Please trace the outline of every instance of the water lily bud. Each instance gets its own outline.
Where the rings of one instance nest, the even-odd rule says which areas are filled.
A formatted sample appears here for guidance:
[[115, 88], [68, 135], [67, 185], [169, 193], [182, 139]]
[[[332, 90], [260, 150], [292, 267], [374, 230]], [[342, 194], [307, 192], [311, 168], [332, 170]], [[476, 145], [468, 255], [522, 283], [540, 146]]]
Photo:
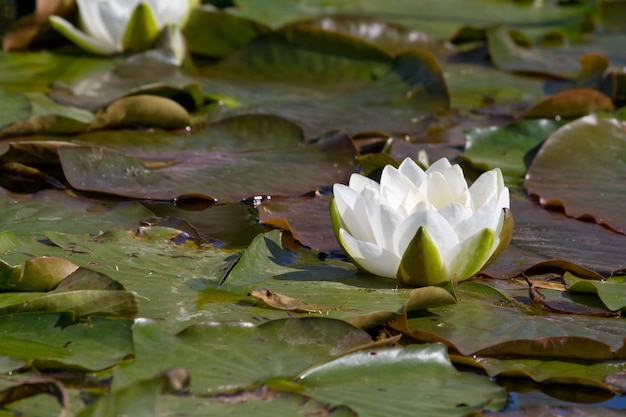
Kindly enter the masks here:
[[170, 24], [181, 27], [185, 24], [192, 8], [199, 4], [199, 0], [76, 0], [78, 6], [82, 31], [60, 16], [50, 16], [50, 22], [53, 27], [78, 46], [92, 53], [102, 55], [108, 55], [126, 51], [140, 52], [152, 48], [162, 29]]
[[360, 269], [376, 275], [398, 279], [401, 283], [414, 286], [439, 285], [471, 278], [507, 246], [512, 233], [513, 221], [509, 209], [510, 204], [509, 191], [504, 183], [501, 171], [496, 169], [483, 173], [469, 188], [460, 165], [452, 165], [443, 157], [424, 171], [412, 159], [406, 158], [397, 169], [389, 165], [384, 168], [379, 183], [359, 174], [352, 174], [348, 185], [334, 184], [334, 198], [331, 203], [331, 217], [335, 234], [343, 250]]

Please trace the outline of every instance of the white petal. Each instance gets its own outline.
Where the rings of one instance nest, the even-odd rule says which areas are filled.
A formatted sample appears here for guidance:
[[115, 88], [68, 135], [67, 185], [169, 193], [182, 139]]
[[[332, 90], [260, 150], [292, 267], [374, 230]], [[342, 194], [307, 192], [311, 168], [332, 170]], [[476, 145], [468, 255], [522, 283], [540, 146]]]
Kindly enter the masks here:
[[374, 242], [374, 237], [367, 214], [364, 201], [360, 193], [342, 184], [335, 184], [333, 188], [335, 202], [338, 213], [349, 232], [359, 240]]
[[358, 192], [362, 192], [367, 186], [372, 187], [378, 189], [379, 187], [379, 183], [365, 176], [355, 173], [351, 175], [349, 182], [349, 187], [353, 189]]
[[463, 241], [483, 229], [488, 228], [495, 232], [501, 223], [504, 216], [504, 213], [501, 207], [494, 203], [481, 206], [471, 217], [470, 217], [459, 224], [456, 228], [456, 232], [460, 240]]
[[463, 205], [459, 203], [454, 203], [444, 206], [439, 212], [447, 221], [451, 226], [451, 227], [455, 228], [462, 222], [468, 218], [472, 216], [473, 212], [470, 208]]
[[455, 164], [448, 169], [442, 172], [443, 175], [447, 182], [452, 194], [455, 201], [467, 206], [469, 206], [470, 201], [468, 187], [462, 168], [457, 164]]
[[504, 187], [500, 193], [498, 200], [497, 205], [502, 208], [510, 208], [510, 200], [509, 191], [508, 187]]
[[411, 182], [417, 186], [422, 183], [426, 177], [425, 172], [410, 158], [405, 158], [398, 168], [398, 171], [408, 178]]
[[437, 209], [441, 208], [456, 201], [448, 183], [442, 173], [437, 171], [435, 172], [429, 173], [427, 179], [420, 185], [420, 189], [424, 194], [432, 205]]
[[[393, 252], [393, 235], [403, 220], [403, 216], [393, 208], [381, 201], [380, 197], [375, 191], [370, 188], [366, 188], [362, 194], [370, 226], [374, 236], [374, 243]], [[395, 252], [399, 257], [403, 254]]]
[[167, 24], [171, 24], [180, 25], [186, 17], [190, 6], [189, 1], [181, 0], [145, 0], [155, 12], [160, 26], [164, 26]]
[[416, 188], [412, 181], [400, 172], [390, 165], [387, 165], [382, 171], [380, 183], [380, 191], [383, 198], [393, 207], [397, 207], [402, 205], [407, 193], [415, 193]]
[[435, 172], [441, 172], [445, 171], [452, 166], [447, 158], [441, 158], [433, 164], [426, 170], [426, 174], [429, 174]]
[[400, 258], [391, 252], [383, 248], [369, 242], [365, 242], [354, 239], [351, 235], [344, 230], [340, 228], [339, 236], [342, 242], [342, 245], [348, 254], [360, 267], [373, 274], [394, 279], [400, 264]]
[[451, 249], [459, 244], [459, 240], [453, 227], [449, 224], [445, 218], [435, 211], [424, 210], [415, 212], [400, 224], [394, 236], [394, 249], [396, 253], [403, 254], [411, 241], [414, 237], [419, 227], [423, 226], [427, 229], [438, 248], [444, 263], [448, 263], [447, 256]]
[[492, 170], [484, 173], [471, 185], [469, 189], [472, 199], [473, 209], [476, 210], [481, 206], [491, 201], [497, 201], [498, 195], [501, 190], [499, 187], [498, 171]]

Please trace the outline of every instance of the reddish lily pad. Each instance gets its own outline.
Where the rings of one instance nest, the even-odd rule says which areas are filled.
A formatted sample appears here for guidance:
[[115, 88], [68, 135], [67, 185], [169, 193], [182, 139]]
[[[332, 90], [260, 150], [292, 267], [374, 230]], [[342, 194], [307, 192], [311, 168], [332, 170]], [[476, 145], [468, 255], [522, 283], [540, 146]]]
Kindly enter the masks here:
[[535, 105], [526, 113], [526, 117], [533, 118], [544, 118], [571, 119], [584, 116], [591, 113], [598, 112], [610, 112], [614, 110], [614, 106], [612, 100], [607, 96], [597, 91], [589, 89], [574, 89], [555, 94], [545, 99]]
[[623, 197], [626, 192], [626, 184], [623, 180], [626, 176], [626, 134], [623, 123], [616, 120], [590, 115], [566, 125], [550, 136], [535, 157], [528, 171], [524, 186], [531, 194], [538, 195], [541, 205], [563, 207], [567, 215], [578, 219], [593, 220], [623, 234], [626, 234], [626, 221], [623, 215], [626, 211], [626, 201]]
[[292, 148], [274, 149], [254, 152], [254, 144], [249, 149], [196, 151], [186, 150], [165, 153], [147, 150], [133, 154], [116, 152], [101, 147], [83, 146], [67, 146], [59, 148], [59, 155], [68, 183], [80, 190], [96, 191], [137, 198], [169, 200], [186, 195], [200, 195], [225, 201], [235, 201], [258, 195], [300, 195], [317, 189], [321, 186], [341, 181], [353, 169], [355, 151], [350, 139], [345, 134], [335, 134], [313, 145], [303, 146], [294, 139]]
[[313, 198], [281, 199], [272, 199], [258, 206], [259, 219], [262, 223], [288, 231], [302, 244], [316, 250], [338, 250], [339, 247], [332, 230], [329, 212], [330, 197], [324, 196]]
[[[623, 249], [626, 245], [626, 236], [614, 232], [606, 228], [593, 223], [574, 220], [557, 211], [546, 210], [524, 197], [513, 195], [511, 209], [515, 219], [515, 227], [510, 246], [493, 262], [483, 271], [497, 277], [513, 277], [535, 264], [551, 260], [559, 260], [581, 265], [607, 276], [613, 272], [626, 268], [626, 260], [623, 256]], [[563, 263], [563, 269], [567, 269], [566, 263]]]

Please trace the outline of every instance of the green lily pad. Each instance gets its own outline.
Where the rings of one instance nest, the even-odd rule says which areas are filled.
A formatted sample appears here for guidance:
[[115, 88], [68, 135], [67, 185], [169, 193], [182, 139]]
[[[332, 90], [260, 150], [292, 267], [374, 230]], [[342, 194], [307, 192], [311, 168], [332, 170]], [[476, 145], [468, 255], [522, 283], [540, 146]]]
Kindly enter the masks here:
[[80, 132], [86, 128], [93, 118], [93, 114], [84, 110], [58, 104], [42, 93], [27, 93], [23, 94], [28, 98], [32, 110], [27, 119], [23, 120], [18, 118], [9, 126], [5, 127], [0, 134], [5, 136], [37, 133], [58, 134], [70, 134]]
[[310, 26], [324, 30], [339, 32], [367, 41], [394, 55], [418, 48], [428, 50], [439, 59], [445, 59], [454, 53], [455, 49], [451, 44], [414, 29], [392, 22], [371, 16], [340, 14], [342, 15], [327, 15], [293, 23], [291, 27]]
[[8, 91], [4, 88], [0, 88], [0, 129], [15, 122], [23, 120], [29, 117], [31, 113], [31, 106], [29, 100], [24, 95], [12, 93]]
[[[179, 87], [197, 82], [211, 102], [204, 110], [211, 121], [244, 114], [271, 114], [283, 117], [303, 126], [307, 140], [317, 137], [329, 130], [344, 129], [354, 132], [381, 130], [391, 133], [406, 134], [422, 127], [428, 122], [427, 116], [449, 108], [449, 97], [442, 71], [433, 55], [423, 50], [412, 50], [394, 57], [374, 45], [340, 33], [324, 31], [310, 27], [298, 27], [269, 33], [254, 40], [216, 64], [201, 68], [198, 75], [191, 76], [179, 68], [151, 60], [146, 56], [125, 62], [117, 67], [114, 72], [85, 79], [66, 89], [56, 88], [52, 95], [63, 104], [84, 107], [92, 110], [150, 84], [156, 83]], [[145, 67], [152, 69], [146, 74]]]
[[601, 301], [606, 305], [608, 309], [615, 311], [626, 307], [626, 276], [618, 275], [611, 277], [606, 280], [601, 281], [585, 279], [580, 278], [570, 273], [565, 273], [563, 277], [564, 282], [568, 291], [597, 294]]
[[156, 408], [157, 396], [162, 393], [179, 392], [188, 384], [189, 375], [185, 370], [178, 368], [173, 368], [141, 381], [139, 381], [123, 389], [102, 397], [95, 402], [78, 413], [76, 417], [105, 417], [115, 415], [150, 416], [156, 416]]
[[215, 57], [223, 57], [227, 56], [256, 38], [271, 31], [269, 27], [260, 22], [244, 18], [203, 7], [204, 8], [194, 8], [184, 29], [188, 47], [190, 52]]
[[348, 0], [330, 4], [322, 0], [309, 0], [305, 1], [289, 0], [274, 1], [271, 5], [262, 5], [252, 0], [236, 0], [236, 8], [226, 9], [230, 13], [264, 22], [274, 27], [278, 27], [294, 21], [321, 15], [354, 13], [356, 9], [362, 15], [378, 17], [383, 16], [387, 20], [424, 31], [433, 36], [448, 39], [461, 24], [481, 22], [487, 24], [494, 22], [501, 22], [509, 26], [540, 29], [544, 32], [554, 28], [577, 27], [584, 16], [591, 9], [591, 2], [584, 2], [574, 5], [569, 4], [545, 3], [538, 5], [521, 2], [510, 2], [475, 0], [471, 1], [457, 0], [446, 0], [435, 2], [423, 0], [418, 1], [410, 0], [396, 1], [390, 4], [384, 3], [374, 0]]
[[553, 133], [546, 141], [535, 157], [529, 169], [524, 186], [531, 194], [538, 196], [541, 204], [547, 206], [562, 206], [568, 216], [580, 219], [592, 220], [607, 226], [620, 233], [626, 234], [626, 224], [623, 214], [626, 210], [626, 202], [623, 197], [626, 192], [624, 182], [618, 180], [626, 175], [626, 136], [622, 123], [616, 120], [590, 115], [570, 123]]
[[11, 91], [16, 92], [47, 92], [53, 82], [74, 82], [81, 78], [110, 70], [117, 62], [113, 59], [101, 59], [90, 57], [80, 57], [50, 52], [24, 52], [20, 53], [0, 53], [0, 84]]
[[[43, 243], [29, 237], [0, 240], [0, 249], [3, 254], [3, 258], [11, 263], [16, 264], [39, 254], [53, 255], [66, 258], [75, 264], [104, 274], [118, 282], [129, 291], [135, 292], [139, 307], [139, 317], [162, 318], [171, 329], [183, 326], [191, 319], [201, 320], [204, 315], [196, 306], [198, 291], [213, 283], [217, 283], [233, 261], [227, 258], [234, 253], [210, 247], [202, 248], [193, 243], [178, 245], [168, 238], [181, 232], [171, 234], [166, 237], [150, 237], [149, 233], [140, 235], [135, 231], [113, 230], [96, 236], [64, 234], [55, 232], [45, 233], [47, 239]], [[53, 246], [44, 243], [53, 241]]]
[[0, 209], [3, 214], [0, 218], [0, 230], [9, 230], [16, 236], [32, 236], [43, 237], [43, 231], [56, 231], [68, 233], [96, 233], [112, 228], [131, 228], [139, 226], [140, 220], [153, 217], [154, 213], [139, 203], [133, 202], [126, 202], [109, 205], [92, 199], [77, 196], [61, 191], [47, 190], [31, 195], [12, 194], [0, 188]]
[[332, 358], [372, 341], [366, 332], [341, 321], [323, 318], [274, 320], [257, 327], [248, 322], [208, 322], [188, 327], [176, 335], [169, 335], [155, 321], [139, 320], [133, 328], [136, 361], [118, 366], [112, 389], [117, 390], [139, 380], [148, 378], [160, 371], [172, 367], [182, 367], [189, 370], [191, 377], [190, 390], [196, 395], [234, 392], [238, 390], [258, 386], [271, 378], [292, 378], [309, 366]]
[[519, 355], [530, 357], [589, 360], [626, 359], [626, 349], [623, 336], [626, 324], [620, 319], [564, 314], [548, 313], [536, 310], [518, 302], [492, 287], [482, 283], [467, 282], [460, 284], [457, 290], [458, 303], [430, 309], [426, 312], [418, 312], [409, 318], [406, 324], [411, 335], [419, 340], [444, 342], [466, 356], [474, 354], [487, 356], [502, 355]]
[[[203, 298], [207, 304], [203, 306], [203, 310], [214, 311], [221, 307], [222, 315], [225, 308], [221, 303], [239, 300], [241, 304], [246, 301], [245, 295], [259, 288], [293, 299], [310, 306], [333, 306], [323, 311], [312, 312], [288, 313], [293, 315], [330, 317], [340, 319], [361, 327], [369, 328], [382, 323], [409, 311], [456, 302], [454, 297], [442, 287], [427, 287], [415, 289], [407, 288], [398, 288], [398, 281], [357, 272], [352, 264], [341, 262], [320, 262], [315, 253], [305, 251], [295, 254], [282, 248], [279, 231], [272, 231], [255, 239], [235, 266], [231, 269], [218, 290], [208, 288], [203, 291]], [[255, 309], [248, 297], [248, 314], [253, 317], [285, 317], [286, 313], [276, 314], [282, 310]], [[237, 310], [233, 310], [226, 314], [230, 318]], [[245, 314], [245, 310], [236, 313], [240, 315]], [[228, 298], [224, 292], [231, 294]]]
[[365, 131], [380, 130], [393, 134], [405, 134], [418, 128], [426, 116], [449, 108], [449, 98], [444, 78], [436, 59], [429, 52], [416, 50], [400, 54], [394, 58], [372, 44], [335, 32], [329, 32], [309, 27], [285, 28], [257, 39], [204, 72], [209, 78], [204, 84], [204, 90], [230, 104], [228, 109], [222, 110], [228, 115], [252, 113], [275, 114], [298, 123], [304, 128], [307, 137], [315, 137], [325, 130], [342, 128], [354, 133]]
[[539, 145], [552, 133], [563, 124], [546, 118], [540, 120], [528, 120], [512, 123], [502, 127], [482, 127], [472, 129], [466, 132], [467, 141], [462, 158], [468, 160], [476, 167], [486, 171], [495, 168], [501, 169], [508, 185], [521, 182]]
[[207, 397], [186, 397], [171, 395], [162, 395], [157, 398], [157, 411], [155, 415], [159, 417], [173, 417], [182, 412], [189, 417], [206, 417], [206, 410], [211, 410], [211, 417], [246, 417], [252, 415], [259, 417], [275, 417], [276, 415], [304, 417], [321, 415], [326, 417], [358, 417], [356, 413], [346, 407], [335, 407], [331, 409], [324, 403], [302, 395], [278, 392], [266, 387], [253, 390], [245, 391], [232, 395], [223, 395], [217, 398]]
[[620, 361], [615, 361], [592, 364], [583, 364], [572, 362], [529, 359], [504, 359], [480, 357], [474, 358], [464, 358], [459, 358], [460, 363], [469, 364], [480, 367], [491, 377], [527, 377], [538, 383], [580, 385], [611, 391], [611, 387], [604, 382], [607, 377], [626, 370], [626, 362]]
[[132, 335], [131, 330], [132, 320], [97, 317], [93, 317], [86, 323], [73, 323], [73, 315], [66, 313], [27, 313], [0, 317], [0, 331], [3, 335], [3, 342], [0, 346], [0, 355], [31, 362], [37, 367], [48, 368], [76, 368], [88, 370], [100, 370], [113, 366], [133, 354]]
[[[335, 406], [343, 405], [348, 406], [364, 417], [401, 416], [414, 416], [417, 409], [421, 416], [456, 416], [474, 411], [486, 410], [497, 411], [504, 407], [507, 398], [504, 390], [485, 377], [470, 373], [457, 372], [448, 358], [445, 346], [438, 344], [419, 346], [413, 345], [402, 348], [390, 348], [355, 352], [311, 368], [299, 376], [298, 380], [312, 397]], [[385, 401], [380, 400], [383, 392]]]
[[549, 75], [564, 78], [576, 78], [581, 72], [581, 65], [576, 57], [568, 55], [560, 54], [558, 49], [554, 48], [525, 47], [517, 45], [513, 40], [509, 31], [505, 27], [502, 26], [487, 30], [487, 35], [490, 57], [496, 67], [508, 71]]

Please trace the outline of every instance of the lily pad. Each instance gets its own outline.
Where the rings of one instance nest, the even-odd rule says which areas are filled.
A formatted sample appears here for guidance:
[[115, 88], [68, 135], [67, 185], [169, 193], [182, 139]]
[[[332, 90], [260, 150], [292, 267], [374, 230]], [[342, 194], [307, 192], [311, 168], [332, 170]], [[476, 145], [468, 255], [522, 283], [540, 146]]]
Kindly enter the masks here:
[[626, 243], [626, 237], [594, 223], [578, 221], [565, 216], [562, 212], [547, 210], [535, 203], [514, 193], [511, 202], [511, 209], [515, 219], [515, 227], [511, 242], [507, 249], [483, 271], [497, 277], [508, 278], [518, 276], [520, 272], [542, 262], [558, 260], [580, 265], [593, 270], [604, 276], [610, 276], [613, 272], [626, 268], [626, 261], [622, 255], [622, 249]]
[[531, 359], [505, 359], [478, 357], [477, 358], [453, 357], [463, 364], [472, 364], [481, 368], [491, 377], [527, 377], [538, 383], [581, 385], [610, 391], [614, 389], [604, 382], [607, 377], [626, 370], [626, 363], [621, 361], [592, 364], [584, 364], [561, 361], [550, 361]]
[[347, 0], [330, 6], [326, 1], [314, 0], [301, 1], [293, 0], [274, 1], [270, 7], [261, 5], [253, 0], [236, 0], [237, 8], [226, 9], [231, 13], [268, 23], [275, 28], [291, 22], [319, 15], [353, 13], [358, 9], [359, 15], [384, 16], [386, 20], [425, 31], [431, 35], [446, 39], [450, 37], [460, 24], [483, 22], [487, 24], [494, 22], [501, 22], [508, 25], [528, 28], [539, 27], [544, 31], [555, 28], [562, 28], [566, 26], [577, 27], [584, 16], [590, 9], [590, 4], [584, 3], [573, 5], [564, 5], [553, 3], [542, 3], [539, 7], [533, 4], [514, 2], [501, 2], [496, 0], [486, 3], [480, 0], [466, 1], [460, 0], [446, 0], [435, 2], [424, 0], [417, 1], [411, 0], [396, 1], [391, 4], [384, 4], [375, 0]]
[[120, 365], [113, 383], [112, 390], [117, 390], [135, 381], [147, 378], [162, 370], [175, 366], [189, 369], [191, 374], [191, 391], [195, 394], [207, 394], [226, 393], [259, 385], [271, 378], [292, 378], [309, 366], [332, 358], [372, 341], [366, 332], [341, 321], [323, 318], [277, 320], [258, 326], [248, 322], [209, 322], [188, 327], [173, 336], [164, 331], [155, 321], [138, 320], [133, 329], [136, 360], [132, 363]]
[[225, 114], [230, 115], [252, 113], [275, 114], [298, 123], [304, 128], [307, 137], [316, 136], [326, 130], [342, 128], [354, 133], [375, 130], [401, 134], [416, 130], [424, 117], [449, 107], [449, 97], [441, 69], [433, 55], [425, 51], [415, 50], [392, 57], [372, 44], [335, 32], [329, 32], [309, 27], [286, 28], [257, 39], [204, 72], [210, 79], [205, 81], [203, 89], [231, 104]]
[[558, 93], [541, 101], [527, 111], [526, 117], [533, 118], [562, 118], [571, 119], [581, 117], [596, 112], [611, 112], [615, 109], [612, 100], [607, 96], [597, 91], [589, 89], [573, 89]]
[[255, 144], [250, 142], [247, 149], [205, 151], [185, 150], [163, 154], [157, 150], [129, 153], [115, 152], [102, 147], [82, 146], [69, 146], [58, 148], [59, 156], [67, 179], [72, 186], [80, 190], [96, 191], [137, 198], [168, 200], [188, 194], [201, 195], [207, 198], [217, 198], [221, 201], [235, 201], [258, 195], [298, 195], [318, 189], [322, 185], [334, 183], [344, 178], [353, 168], [355, 151], [350, 139], [345, 134], [334, 134], [313, 145], [303, 146], [298, 137], [292, 139], [290, 148], [271, 149], [256, 145], [265, 151], [255, 151]]
[[31, 113], [31, 106], [29, 100], [24, 95], [12, 93], [3, 88], [0, 88], [0, 101], [1, 105], [0, 110], [0, 129], [7, 125], [23, 120], [29, 117]]
[[259, 221], [265, 224], [288, 231], [302, 244], [315, 250], [335, 250], [339, 248], [332, 229], [329, 212], [330, 198], [324, 196], [315, 198], [277, 199], [273, 199], [258, 205]]
[[563, 278], [565, 284], [568, 292], [596, 293], [608, 309], [615, 311], [626, 307], [626, 276], [621, 275], [617, 275], [603, 281], [584, 279], [578, 277], [570, 273], [566, 273]]
[[190, 52], [215, 57], [223, 57], [227, 56], [256, 38], [271, 31], [269, 27], [260, 22], [226, 13], [205, 6], [201, 8], [193, 8], [189, 20], [185, 26], [184, 32]]
[[3, 336], [3, 342], [0, 346], [0, 355], [31, 362], [37, 367], [48, 368], [68, 367], [89, 370], [100, 370], [113, 366], [133, 354], [131, 326], [133, 320], [93, 317], [86, 323], [72, 323], [73, 315], [66, 313], [27, 313], [18, 315], [0, 316], [0, 332]]
[[501, 69], [508, 71], [548, 75], [565, 78], [575, 78], [580, 74], [582, 69], [578, 59], [573, 56], [560, 53], [559, 49], [551, 48], [525, 47], [517, 45], [512, 38], [510, 33], [505, 27], [501, 26], [487, 31], [487, 36], [490, 56], [495, 66]]
[[[139, 307], [139, 316], [143, 317], [164, 319], [170, 328], [178, 328], [194, 318], [202, 318], [204, 314], [197, 312], [196, 299], [199, 290], [219, 281], [232, 262], [226, 259], [234, 253], [210, 247], [202, 248], [193, 243], [178, 245], [167, 237], [157, 236], [151, 237], [149, 233], [138, 235], [136, 231], [114, 230], [96, 236], [79, 234], [75, 235], [51, 232], [45, 234], [47, 240], [42, 243], [30, 238], [23, 238], [0, 240], [0, 249], [3, 253], [3, 258], [15, 264], [38, 254], [54, 255], [70, 260], [74, 264], [105, 274], [122, 285], [127, 290], [135, 292]], [[50, 245], [44, 242], [54, 242]]]
[[444, 342], [464, 355], [519, 355], [527, 357], [590, 360], [625, 359], [626, 355], [623, 335], [626, 330], [624, 321], [619, 319], [592, 317], [577, 315], [549, 313], [538, 311], [518, 302], [484, 283], [467, 282], [459, 285], [457, 292], [459, 303], [430, 309], [426, 312], [417, 313], [410, 317], [404, 326], [399, 320], [397, 325], [419, 340]]
[[466, 132], [467, 140], [465, 150], [461, 157], [468, 160], [476, 167], [486, 171], [495, 168], [500, 168], [509, 185], [521, 182], [531, 161], [539, 146], [549, 135], [563, 124], [552, 120], [542, 119], [540, 120], [528, 120], [512, 123], [502, 127], [481, 127], [472, 129]]
[[[457, 372], [448, 359], [445, 346], [438, 344], [419, 346], [413, 345], [402, 348], [390, 348], [355, 352], [311, 368], [299, 376], [298, 381], [306, 388], [306, 392], [314, 398], [329, 403], [334, 406], [345, 405], [355, 410], [359, 416], [367, 417], [398, 416], [415, 416], [415, 410], [419, 410], [420, 416], [456, 416], [474, 411], [486, 410], [497, 411], [504, 407], [506, 396], [503, 390], [485, 377], [470, 373]], [[382, 391], [386, 401], [381, 402], [380, 397]]]
[[77, 196], [61, 191], [47, 190], [31, 195], [12, 194], [0, 188], [0, 209], [4, 215], [0, 217], [0, 230], [9, 230], [16, 236], [32, 236], [43, 237], [43, 231], [61, 231], [67, 233], [95, 233], [112, 228], [131, 228], [139, 226], [140, 220], [154, 216], [153, 212], [137, 202], [123, 202], [110, 205], [91, 199]]
[[529, 169], [524, 186], [530, 193], [538, 196], [542, 205], [563, 207], [567, 215], [579, 219], [593, 220], [626, 235], [626, 224], [623, 214], [626, 210], [626, 202], [623, 197], [626, 189], [620, 178], [626, 177], [626, 135], [622, 123], [616, 120], [590, 115], [570, 123], [553, 133], [546, 141], [535, 157]]

